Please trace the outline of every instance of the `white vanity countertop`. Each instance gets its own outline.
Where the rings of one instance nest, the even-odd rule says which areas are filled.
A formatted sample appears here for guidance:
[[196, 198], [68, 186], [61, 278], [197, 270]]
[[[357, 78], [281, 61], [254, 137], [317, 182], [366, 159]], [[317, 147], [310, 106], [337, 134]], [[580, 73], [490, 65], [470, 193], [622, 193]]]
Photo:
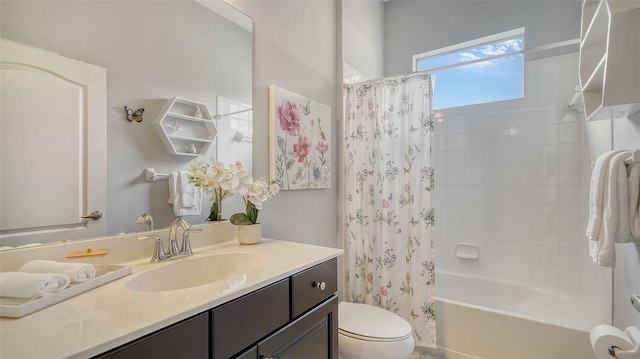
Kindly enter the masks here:
[[161, 263], [148, 263], [149, 258], [123, 263], [132, 267], [132, 274], [85, 293], [18, 319], [0, 318], [0, 358], [6, 359], [21, 358], [87, 358], [99, 354], [258, 289], [312, 266], [341, 255], [343, 251], [338, 249], [277, 240], [263, 239], [260, 244], [245, 246], [232, 241], [194, 249], [194, 256], [180, 260], [188, 260], [217, 253], [240, 252], [260, 253], [266, 255], [266, 263], [247, 274], [247, 280], [243, 287], [235, 288], [226, 282], [218, 282], [185, 289], [156, 292], [140, 292], [129, 289], [126, 285], [135, 276], [158, 266], [171, 265], [172, 261]]

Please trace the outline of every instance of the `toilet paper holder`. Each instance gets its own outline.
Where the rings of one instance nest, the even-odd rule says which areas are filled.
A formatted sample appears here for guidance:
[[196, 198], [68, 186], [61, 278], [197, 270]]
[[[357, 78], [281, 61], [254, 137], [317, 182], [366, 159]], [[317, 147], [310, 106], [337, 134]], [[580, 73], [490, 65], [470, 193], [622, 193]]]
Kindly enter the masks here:
[[635, 347], [629, 350], [623, 350], [617, 346], [610, 346], [608, 349], [609, 354], [612, 358], [623, 359], [636, 359], [640, 357], [640, 328], [631, 326], [626, 328], [625, 332], [632, 340]]

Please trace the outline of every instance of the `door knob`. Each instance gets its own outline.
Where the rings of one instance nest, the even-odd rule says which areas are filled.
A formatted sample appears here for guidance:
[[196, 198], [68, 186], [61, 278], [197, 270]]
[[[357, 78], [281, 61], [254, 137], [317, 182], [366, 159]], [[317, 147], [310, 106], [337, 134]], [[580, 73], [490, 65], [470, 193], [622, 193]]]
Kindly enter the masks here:
[[103, 215], [101, 211], [94, 211], [90, 213], [91, 214], [81, 216], [81, 218], [86, 219], [98, 220], [102, 218]]

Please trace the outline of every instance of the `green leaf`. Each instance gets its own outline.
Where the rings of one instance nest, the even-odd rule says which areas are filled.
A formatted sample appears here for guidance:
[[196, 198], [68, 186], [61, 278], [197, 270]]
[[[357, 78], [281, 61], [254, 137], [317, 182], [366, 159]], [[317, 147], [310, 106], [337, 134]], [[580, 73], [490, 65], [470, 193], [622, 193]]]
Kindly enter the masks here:
[[230, 222], [235, 225], [247, 225], [254, 224], [245, 213], [235, 213], [237, 214], [233, 214], [230, 218]]
[[292, 168], [295, 162], [295, 160], [291, 158], [289, 158], [286, 162], [286, 169], [288, 170]]
[[284, 139], [280, 136], [277, 136], [277, 144], [279, 148], [282, 152], [285, 152], [285, 143]]

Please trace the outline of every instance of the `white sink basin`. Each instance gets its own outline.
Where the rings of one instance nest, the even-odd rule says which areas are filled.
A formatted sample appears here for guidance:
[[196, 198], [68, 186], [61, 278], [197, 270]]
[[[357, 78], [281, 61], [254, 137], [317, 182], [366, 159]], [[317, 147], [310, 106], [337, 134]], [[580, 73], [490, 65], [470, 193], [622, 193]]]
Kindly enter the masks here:
[[234, 252], [209, 255], [200, 257], [195, 256], [168, 263], [135, 276], [126, 284], [128, 288], [137, 291], [151, 292], [175, 290], [189, 288], [217, 282], [227, 282], [231, 283], [241, 281], [249, 273], [262, 265], [266, 260], [266, 256], [259, 253]]

